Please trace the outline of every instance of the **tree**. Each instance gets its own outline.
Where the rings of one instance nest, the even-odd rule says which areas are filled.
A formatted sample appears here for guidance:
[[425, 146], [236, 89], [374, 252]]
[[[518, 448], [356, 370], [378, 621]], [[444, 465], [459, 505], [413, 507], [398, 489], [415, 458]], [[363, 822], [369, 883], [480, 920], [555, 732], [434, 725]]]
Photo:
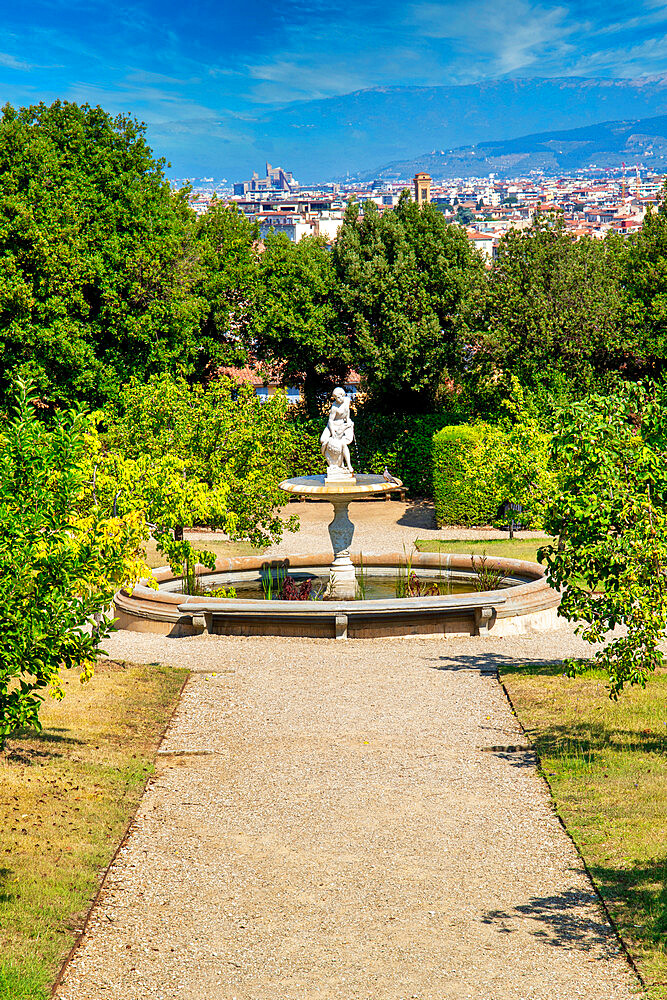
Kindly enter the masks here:
[[483, 264], [460, 227], [446, 224], [441, 213], [431, 205], [417, 207], [406, 192], [401, 195], [397, 209], [380, 216], [374, 203], [366, 203], [361, 221], [355, 203], [349, 205], [332, 256], [337, 279], [336, 292], [338, 313], [344, 333], [349, 337], [354, 363], [363, 374], [376, 407], [392, 412], [398, 409], [421, 411], [432, 408], [446, 381], [460, 369], [460, 345], [465, 339], [465, 301], [483, 272]]
[[60, 404], [79, 399], [100, 403], [133, 375], [143, 378], [166, 368], [194, 375], [205, 367], [207, 355], [199, 346], [199, 327], [207, 304], [191, 292], [198, 265], [194, 239], [194, 215], [187, 202], [187, 192], [173, 194], [163, 173], [164, 161], [154, 159], [144, 139], [145, 127], [126, 115], [112, 118], [100, 108], [58, 101], [24, 108], [4, 107], [0, 124], [0, 339], [3, 359], [0, 393], [8, 391], [11, 371], [30, 374], [43, 398]]
[[470, 225], [474, 218], [474, 214], [471, 208], [460, 205], [457, 207], [456, 220], [460, 225], [465, 226]]
[[[586, 623], [578, 629], [588, 642], [602, 644], [610, 630], [623, 625], [626, 631], [597, 651], [593, 662], [608, 671], [611, 696], [615, 698], [627, 683], [645, 685], [648, 675], [665, 661], [659, 645], [664, 641], [667, 616], [667, 394], [664, 388], [625, 383], [614, 394], [592, 396], [572, 404], [557, 420], [554, 430], [554, 454], [562, 468], [563, 486], [547, 513], [545, 529], [559, 538], [557, 544], [546, 546], [539, 554], [546, 562], [550, 584], [563, 590], [559, 614], [567, 620]], [[575, 673], [580, 664], [570, 663], [570, 672]]]
[[62, 698], [60, 671], [62, 667], [82, 667], [82, 680], [89, 678], [102, 641], [113, 625], [106, 611], [118, 586], [135, 582], [144, 570], [141, 548], [147, 534], [144, 520], [131, 511], [126, 518], [104, 516], [97, 504], [84, 511], [80, 507], [86, 479], [86, 452], [91, 423], [86, 414], [71, 412], [57, 414], [48, 428], [37, 418], [34, 408], [35, 398], [30, 386], [19, 385], [17, 402], [0, 431], [0, 616], [3, 622], [0, 637], [0, 747], [13, 731], [30, 725], [39, 728], [39, 713], [45, 689]]
[[630, 239], [624, 276], [626, 295], [625, 333], [623, 363], [628, 375], [638, 377], [660, 377], [667, 369], [667, 185], [657, 211], [649, 210], [645, 216], [641, 230], [636, 237]]
[[196, 564], [213, 565], [216, 558], [182, 539], [182, 526], [203, 525], [223, 530], [233, 538], [248, 540], [258, 547], [279, 540], [285, 527], [295, 531], [297, 524], [294, 517], [283, 523], [276, 510], [285, 503], [278, 483], [287, 476], [287, 462], [292, 446], [291, 433], [286, 421], [287, 401], [281, 392], [262, 405], [249, 386], [236, 387], [229, 379], [218, 379], [204, 388], [164, 374], [152, 377], [145, 385], [133, 380], [119, 396], [116, 407], [107, 409], [107, 431], [90, 461], [89, 483], [103, 509], [112, 512], [140, 511], [151, 525], [159, 548], [177, 572]]
[[257, 280], [257, 254], [258, 224], [249, 222], [238, 210], [236, 206], [216, 202], [197, 220], [195, 245], [198, 261], [198, 277], [193, 290], [206, 304], [206, 312], [202, 320], [200, 345], [209, 359], [224, 364], [237, 364], [246, 362], [252, 304]]
[[302, 383], [308, 414], [314, 418], [321, 413], [321, 398], [345, 380], [352, 359], [347, 336], [341, 333], [334, 300], [335, 276], [330, 253], [323, 238], [306, 237], [293, 244], [284, 235], [270, 235], [265, 241], [266, 247], [259, 260], [255, 298], [253, 304], [252, 331], [253, 345], [258, 357], [273, 367], [279, 368], [283, 384]]
[[473, 367], [487, 371], [495, 381], [500, 373], [517, 375], [523, 384], [542, 394], [580, 396], [600, 385], [609, 373], [613, 376], [618, 369], [623, 349], [623, 281], [626, 249], [621, 237], [613, 233], [600, 241], [585, 237], [577, 241], [565, 228], [562, 217], [537, 213], [531, 227], [525, 231], [511, 230], [500, 240], [497, 257], [490, 272], [485, 298], [480, 299], [479, 334], [473, 338]]

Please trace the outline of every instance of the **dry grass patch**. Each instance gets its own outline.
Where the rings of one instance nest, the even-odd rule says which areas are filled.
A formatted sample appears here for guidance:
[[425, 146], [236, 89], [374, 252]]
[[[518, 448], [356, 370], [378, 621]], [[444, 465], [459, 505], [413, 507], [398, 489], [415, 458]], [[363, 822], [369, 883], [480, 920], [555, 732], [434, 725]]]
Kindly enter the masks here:
[[[229, 558], [241, 556], [261, 555], [263, 549], [254, 547], [248, 542], [233, 542], [222, 540], [199, 540], [191, 537], [186, 534], [186, 538], [197, 548], [216, 553], [216, 557]], [[155, 541], [151, 538], [147, 544], [147, 565], [152, 569], [166, 564], [166, 560], [163, 554], [159, 553]]]
[[645, 688], [627, 689], [615, 703], [609, 699], [603, 673], [592, 670], [574, 680], [563, 676], [561, 665], [525, 665], [501, 669], [502, 678], [520, 720], [539, 755], [543, 772], [549, 783], [558, 812], [578, 846], [624, 940], [654, 998], [667, 998], [667, 672], [653, 677]]
[[101, 661], [91, 682], [83, 687], [72, 670], [63, 674], [67, 695], [61, 703], [48, 699], [43, 711], [44, 732], [10, 740], [0, 758], [0, 994], [3, 1000], [35, 1000], [47, 996], [59, 965], [72, 943], [99, 884], [100, 875], [112, 857], [151, 773], [159, 740], [175, 704], [187, 672], [158, 665], [142, 666]]

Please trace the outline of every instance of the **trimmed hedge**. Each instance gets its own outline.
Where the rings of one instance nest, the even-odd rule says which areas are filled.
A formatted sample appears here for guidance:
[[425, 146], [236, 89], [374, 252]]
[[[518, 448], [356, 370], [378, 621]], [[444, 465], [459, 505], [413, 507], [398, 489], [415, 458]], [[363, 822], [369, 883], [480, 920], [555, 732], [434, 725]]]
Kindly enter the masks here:
[[448, 524], [475, 525], [489, 523], [494, 516], [501, 501], [497, 501], [498, 492], [492, 481], [486, 478], [480, 461], [486, 429], [485, 425], [464, 425], [445, 427], [434, 435], [432, 452], [435, 510], [438, 527]]
[[518, 423], [508, 429], [484, 424], [449, 426], [436, 433], [433, 439], [433, 476], [436, 519], [438, 526], [453, 524], [473, 526], [495, 523], [500, 505], [506, 500], [522, 504], [525, 511], [519, 519], [529, 527], [541, 527], [546, 500], [553, 494], [557, 481], [556, 471], [549, 464], [550, 436], [540, 431], [534, 423]]

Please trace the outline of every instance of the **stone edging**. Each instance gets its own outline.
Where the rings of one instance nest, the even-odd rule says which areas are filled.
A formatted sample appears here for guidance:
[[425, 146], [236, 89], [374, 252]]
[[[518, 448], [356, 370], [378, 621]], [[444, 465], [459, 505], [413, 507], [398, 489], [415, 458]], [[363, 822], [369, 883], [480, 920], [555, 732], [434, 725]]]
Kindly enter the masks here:
[[[487, 557], [486, 568], [503, 571], [507, 577], [528, 581], [503, 590], [433, 597], [360, 601], [303, 602], [209, 599], [151, 589], [142, 580], [131, 592], [121, 591], [116, 595], [115, 604], [119, 627], [179, 637], [209, 631], [219, 634], [270, 634], [345, 638], [421, 634], [482, 634], [509, 635], [554, 628], [561, 595], [549, 587], [542, 567], [536, 563], [500, 557]], [[328, 566], [330, 553], [270, 560], [255, 556], [217, 559], [215, 573], [227, 573], [229, 582], [257, 573], [267, 563], [298, 569]], [[443, 569], [462, 579], [472, 576], [471, 555], [440, 553], [414, 553], [410, 564], [416, 573]], [[365, 570], [394, 568], [406, 562], [403, 552], [362, 556]], [[175, 578], [167, 566], [153, 572], [157, 583], [167, 583]], [[359, 566], [360, 555], [352, 555], [353, 562]]]

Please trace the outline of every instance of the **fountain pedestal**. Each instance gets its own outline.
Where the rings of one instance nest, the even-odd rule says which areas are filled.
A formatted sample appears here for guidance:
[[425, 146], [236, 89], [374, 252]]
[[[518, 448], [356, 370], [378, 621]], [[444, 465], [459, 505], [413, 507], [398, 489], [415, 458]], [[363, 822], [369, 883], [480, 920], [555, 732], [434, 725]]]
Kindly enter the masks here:
[[328, 591], [328, 596], [338, 599], [354, 599], [356, 592], [356, 583], [355, 570], [350, 555], [350, 549], [354, 533], [354, 525], [349, 516], [349, 506], [350, 500], [342, 497], [331, 499], [334, 509], [334, 516], [328, 527], [329, 534], [334, 554], [334, 559], [330, 567], [330, 573]]
[[354, 599], [356, 595], [356, 583], [354, 567], [350, 555], [350, 549], [354, 533], [354, 525], [349, 516], [349, 504], [353, 501], [358, 501], [395, 490], [402, 485], [399, 480], [387, 481], [383, 476], [361, 474], [352, 477], [348, 476], [340, 480], [327, 480], [324, 475], [298, 477], [282, 482], [279, 487], [289, 493], [330, 502], [334, 508], [334, 516], [328, 528], [334, 556], [330, 569], [328, 596], [337, 599]]

